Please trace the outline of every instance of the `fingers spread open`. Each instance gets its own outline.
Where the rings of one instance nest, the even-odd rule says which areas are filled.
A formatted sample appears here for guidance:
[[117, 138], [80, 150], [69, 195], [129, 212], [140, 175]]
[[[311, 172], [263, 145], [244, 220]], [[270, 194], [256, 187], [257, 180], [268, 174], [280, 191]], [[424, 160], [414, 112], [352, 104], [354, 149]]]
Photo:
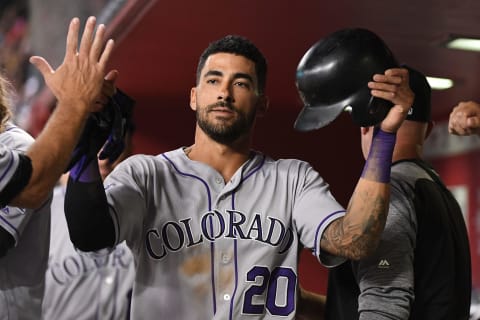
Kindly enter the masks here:
[[49, 76], [49, 75], [54, 73], [54, 71], [49, 64], [43, 57], [37, 56], [31, 56], [29, 60], [39, 71], [45, 79]]
[[94, 61], [98, 61], [103, 47], [104, 42], [105, 30], [105, 26], [104, 24], [100, 24], [97, 28], [94, 38], [92, 46], [90, 52], [90, 58]]
[[80, 23], [79, 19], [75, 17], [71, 20], [68, 31], [66, 42], [66, 49], [65, 60], [66, 60], [75, 56], [77, 52], [78, 39], [78, 35], [80, 26]]
[[87, 19], [87, 20], [80, 44], [79, 55], [82, 57], [89, 57], [90, 52], [92, 44], [92, 40], [96, 22], [96, 18], [92, 16]]
[[106, 44], [104, 49], [100, 57], [99, 62], [100, 65], [105, 68], [106, 64], [107, 63], [113, 49], [114, 45], [114, 41], [113, 39], [109, 39]]

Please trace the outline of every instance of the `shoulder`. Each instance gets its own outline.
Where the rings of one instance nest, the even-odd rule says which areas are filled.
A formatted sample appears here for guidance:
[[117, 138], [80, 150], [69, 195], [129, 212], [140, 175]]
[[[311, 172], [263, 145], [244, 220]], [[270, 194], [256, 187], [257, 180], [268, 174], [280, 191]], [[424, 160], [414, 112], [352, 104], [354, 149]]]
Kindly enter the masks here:
[[397, 188], [404, 188], [407, 186], [413, 189], [418, 179], [423, 179], [432, 180], [429, 174], [421, 167], [413, 161], [402, 161], [393, 164], [391, 171], [391, 183], [392, 187]]
[[111, 174], [122, 172], [128, 172], [129, 175], [137, 174], [139, 175], [148, 174], [148, 175], [154, 172], [159, 173], [171, 166], [172, 159], [175, 159], [180, 156], [178, 150], [179, 149], [156, 155], [138, 154], [133, 155], [122, 161], [115, 169]]
[[178, 160], [182, 158], [182, 153], [184, 158], [186, 158], [181, 148], [174, 150], [159, 154], [156, 155], [138, 154], [133, 155], [124, 160], [121, 164], [125, 163], [130, 166], [135, 165], [135, 166], [143, 164], [148, 165], [164, 165], [170, 162]]
[[293, 183], [297, 185], [304, 185], [319, 181], [323, 183], [324, 181], [317, 170], [309, 163], [302, 160], [289, 158], [273, 159], [265, 155], [265, 160], [262, 169], [265, 175], [271, 176], [275, 175], [277, 179], [286, 179], [286, 183]]
[[4, 132], [0, 133], [0, 143], [12, 149], [20, 151], [25, 152], [28, 148], [34, 141], [32, 136], [22, 129], [8, 122], [6, 128]]
[[315, 169], [313, 168], [311, 164], [305, 161], [297, 159], [288, 159], [290, 158], [282, 159], [273, 159], [269, 157], [265, 157], [265, 168], [272, 170], [277, 170], [281, 172], [285, 172], [291, 174], [299, 174], [304, 175], [310, 173], [317, 173]]
[[256, 152], [256, 156], [259, 157], [263, 157], [266, 165], [273, 166], [271, 167], [286, 168], [311, 168], [312, 166], [307, 162], [302, 160], [291, 158], [281, 158], [275, 159], [267, 155], [265, 155], [259, 152]]

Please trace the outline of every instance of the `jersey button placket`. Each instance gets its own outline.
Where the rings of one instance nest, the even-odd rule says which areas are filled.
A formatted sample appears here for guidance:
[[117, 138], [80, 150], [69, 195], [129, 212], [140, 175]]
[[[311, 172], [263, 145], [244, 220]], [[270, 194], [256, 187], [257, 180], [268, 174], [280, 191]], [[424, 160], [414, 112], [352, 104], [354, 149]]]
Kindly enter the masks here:
[[224, 252], [221, 256], [221, 260], [222, 264], [229, 264], [231, 261], [231, 256], [229, 254], [225, 253]]

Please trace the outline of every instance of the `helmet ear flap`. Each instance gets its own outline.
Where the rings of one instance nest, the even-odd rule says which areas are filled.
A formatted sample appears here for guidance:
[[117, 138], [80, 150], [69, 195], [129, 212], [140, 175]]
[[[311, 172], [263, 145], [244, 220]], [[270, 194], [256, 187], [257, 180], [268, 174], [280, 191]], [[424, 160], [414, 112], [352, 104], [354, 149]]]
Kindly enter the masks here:
[[382, 73], [387, 69], [398, 66], [397, 61], [390, 50], [379, 36], [368, 30], [360, 28], [353, 29], [342, 29], [331, 34], [314, 44], [304, 55], [297, 66], [296, 79], [297, 89], [304, 104], [303, 109], [298, 116], [294, 125], [297, 130], [306, 131], [317, 129], [327, 125], [338, 117], [340, 113], [346, 109], [351, 111], [352, 119], [354, 123], [360, 126], [370, 126], [379, 123], [386, 115], [392, 106], [391, 102], [371, 96], [367, 83], [372, 80], [373, 74]]

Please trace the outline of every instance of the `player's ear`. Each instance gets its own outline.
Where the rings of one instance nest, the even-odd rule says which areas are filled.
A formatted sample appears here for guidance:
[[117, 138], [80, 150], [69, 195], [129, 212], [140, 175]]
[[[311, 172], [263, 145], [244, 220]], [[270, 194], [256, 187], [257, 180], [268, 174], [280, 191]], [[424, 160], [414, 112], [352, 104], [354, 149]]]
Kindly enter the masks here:
[[264, 95], [260, 95], [257, 102], [257, 116], [262, 117], [263, 117], [268, 109], [269, 105], [269, 101], [268, 97]]
[[195, 111], [196, 109], [196, 87], [192, 87], [191, 89], [190, 98], [190, 108]]

